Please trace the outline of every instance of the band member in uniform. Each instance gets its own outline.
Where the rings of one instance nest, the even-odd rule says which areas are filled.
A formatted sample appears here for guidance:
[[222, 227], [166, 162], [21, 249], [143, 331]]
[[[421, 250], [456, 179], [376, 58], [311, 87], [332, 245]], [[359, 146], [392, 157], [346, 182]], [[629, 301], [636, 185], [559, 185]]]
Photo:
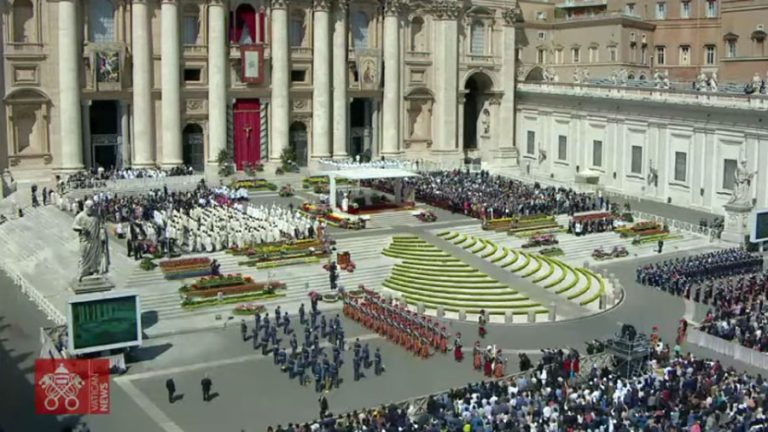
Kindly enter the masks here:
[[454, 355], [455, 361], [460, 362], [463, 360], [462, 344], [461, 339], [461, 333], [457, 333], [455, 338], [454, 341]]
[[473, 348], [473, 368], [478, 371], [482, 369], [482, 352], [479, 341], [476, 341]]

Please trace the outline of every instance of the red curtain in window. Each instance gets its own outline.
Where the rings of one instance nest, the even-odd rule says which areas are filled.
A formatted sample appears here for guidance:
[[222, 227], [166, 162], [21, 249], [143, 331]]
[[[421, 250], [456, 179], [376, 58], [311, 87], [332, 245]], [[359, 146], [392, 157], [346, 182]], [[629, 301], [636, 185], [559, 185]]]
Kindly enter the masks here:
[[242, 171], [244, 162], [254, 163], [260, 161], [260, 133], [261, 129], [260, 118], [260, 100], [256, 99], [237, 99], [233, 107], [233, 117], [234, 159], [237, 169]]
[[238, 7], [235, 14], [236, 21], [234, 38], [233, 42], [238, 43], [240, 42], [245, 26], [248, 28], [248, 33], [252, 41], [256, 42], [257, 38], [256, 27], [256, 12], [252, 6], [245, 4]]

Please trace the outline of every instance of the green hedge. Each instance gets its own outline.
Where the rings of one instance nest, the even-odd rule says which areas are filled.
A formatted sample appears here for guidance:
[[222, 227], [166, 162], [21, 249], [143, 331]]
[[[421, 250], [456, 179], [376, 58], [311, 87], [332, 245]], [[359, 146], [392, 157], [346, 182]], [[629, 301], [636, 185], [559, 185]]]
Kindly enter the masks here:
[[432, 280], [423, 278], [418, 280], [412, 276], [405, 277], [401, 275], [391, 275], [390, 278], [408, 284], [419, 284], [439, 288], [449, 289], [460, 286], [465, 288], [486, 289], [505, 289], [509, 288], [505, 285], [490, 279], [482, 281], [466, 281], [462, 280], [456, 281], [444, 281]]
[[468, 267], [465, 263], [461, 262], [457, 259], [452, 259], [451, 261], [447, 261], [436, 263], [427, 263], [420, 261], [414, 261], [409, 259], [405, 259], [401, 264], [408, 266], [422, 268], [431, 268], [433, 269], [438, 268], [442, 270], [448, 271], [452, 271], [452, 269], [458, 269], [470, 271]]
[[444, 269], [439, 267], [431, 268], [420, 268], [402, 267], [397, 265], [393, 267], [392, 272], [407, 274], [416, 274], [426, 276], [430, 276], [442, 278], [467, 279], [478, 279], [487, 278], [486, 275], [477, 271], [459, 271], [455, 269], [450, 269], [453, 271], [447, 271]]
[[480, 252], [486, 248], [486, 243], [482, 240], [478, 239], [478, 244], [474, 247], [469, 249], [469, 252], [476, 254]]
[[549, 289], [554, 287], [558, 285], [564, 281], [569, 272], [572, 273], [574, 272], [561, 262], [557, 260], [550, 259], [550, 263], [555, 265], [561, 269], [561, 273], [558, 278], [548, 283], [544, 287], [545, 289]]
[[440, 303], [436, 303], [425, 297], [413, 295], [405, 295], [406, 298], [410, 298], [422, 303], [449, 306], [469, 308], [476, 308], [480, 309], [484, 308], [493, 309], [493, 308], [498, 309], [504, 308], [505, 309], [527, 309], [539, 307], [541, 304], [536, 302], [513, 304], [507, 304], [503, 306], [497, 305], [491, 305], [487, 307], [485, 303], [477, 302], [472, 302], [481, 304], [474, 304], [461, 301], [445, 300]]
[[502, 254], [497, 257], [491, 259], [490, 262], [495, 264], [503, 260], [508, 256], [509, 256], [510, 251], [506, 247], [502, 248]]
[[529, 301], [530, 299], [526, 296], [516, 293], [504, 295], [499, 295], [495, 294], [480, 296], [478, 294], [465, 291], [456, 291], [446, 292], [433, 289], [427, 290], [416, 289], [411, 287], [398, 284], [392, 281], [385, 281], [382, 285], [392, 290], [408, 295], [418, 296], [432, 299], [433, 302], [452, 301], [485, 302], [490, 304], [494, 304], [502, 302], [513, 302]]
[[446, 281], [449, 282], [464, 281], [471, 282], [485, 280], [489, 279], [485, 275], [472, 273], [456, 274], [442, 274], [438, 272], [411, 271], [393, 268], [391, 274], [403, 277], [412, 277], [413, 279], [424, 280]]
[[512, 249], [507, 249], [511, 255], [510, 257], [511, 259], [507, 262], [499, 264], [502, 268], [507, 268], [513, 265], [519, 259], [520, 255], [518, 252]]
[[444, 256], [429, 256], [410, 253], [399, 252], [395, 252], [391, 251], [385, 249], [382, 253], [384, 255], [393, 258], [406, 260], [410, 259], [415, 260], [431, 262], [440, 262], [444, 261], [450, 263], [458, 263], [459, 260], [448, 255]]
[[543, 256], [539, 256], [538, 258], [542, 261], [546, 262], [548, 264], [549, 268], [544, 274], [533, 279], [532, 278], [532, 282], [537, 283], [539, 283], [545, 280], [550, 277], [551, 277], [554, 272], [555, 268], [555, 265]]
[[603, 278], [589, 270], [585, 269], [582, 269], [584, 273], [590, 275], [596, 279], [599, 285], [598, 292], [583, 300], [580, 303], [581, 306], [587, 305], [599, 299], [599, 298], [605, 291], [605, 283]]
[[470, 241], [466, 244], [458, 244], [464, 249], [468, 249], [474, 247], [478, 242], [478, 240], [477, 239], [473, 237], [469, 237], [468, 240]]
[[515, 267], [510, 268], [511, 273], [512, 272], [518, 272], [527, 267], [531, 260], [531, 258], [529, 254], [521, 251], [517, 253], [523, 257], [523, 263]]
[[460, 234], [458, 237], [454, 238], [451, 242], [455, 245], [459, 245], [467, 240], [467, 236], [463, 234]]
[[429, 265], [425, 265], [417, 263], [403, 262], [405, 263], [396, 264], [394, 268], [411, 271], [427, 272], [434, 271], [441, 275], [447, 274], [456, 274], [471, 273], [480, 274], [479, 270], [466, 266], [459, 266]]
[[526, 270], [520, 274], [520, 276], [525, 277], [529, 277], [536, 273], [541, 269], [542, 265], [541, 260], [537, 257], [533, 255], [529, 255], [531, 260], [532, 259], [534, 263], [532, 268]]
[[[447, 306], [443, 306], [443, 310], [451, 312], [458, 312], [461, 310], [469, 314], [476, 314], [480, 312], [481, 308], [459, 308]], [[503, 315], [507, 312], [506, 308], [497, 309], [495, 308], [484, 308], [485, 312], [491, 315]], [[532, 310], [538, 315], [541, 314], [548, 314], [548, 310], [541, 307]], [[406, 303], [415, 306], [418, 302], [405, 297], [404, 299]], [[529, 311], [512, 311], [513, 315], [527, 315]], [[436, 309], [437, 305], [421, 302], [419, 302], [432, 309]]]
[[584, 272], [584, 269], [580, 268], [575, 270], [585, 276], [587, 282], [585, 286], [570, 294], [566, 296], [569, 300], [573, 300], [583, 295], [588, 292], [592, 285], [592, 280], [589, 275], [589, 274]]
[[382, 284], [388, 288], [398, 291], [412, 291], [416, 293], [436, 295], [436, 297], [456, 295], [460, 296], [464, 295], [485, 300], [488, 297], [510, 297], [516, 300], [527, 300], [529, 297], [510, 289], [509, 291], [502, 294], [492, 291], [503, 291], [500, 289], [482, 290], [473, 288], [457, 288], [448, 290], [441, 288], [425, 286], [414, 287], [411, 285], [402, 283], [396, 280], [387, 279]]

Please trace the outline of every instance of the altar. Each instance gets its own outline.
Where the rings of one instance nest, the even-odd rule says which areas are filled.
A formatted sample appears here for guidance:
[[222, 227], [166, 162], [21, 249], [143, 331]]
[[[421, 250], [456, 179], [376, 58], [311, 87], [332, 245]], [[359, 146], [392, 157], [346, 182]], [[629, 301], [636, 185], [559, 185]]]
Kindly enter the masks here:
[[342, 178], [354, 181], [390, 178], [400, 179], [419, 175], [400, 168], [351, 168], [340, 170], [323, 172], [319, 174], [329, 177], [329, 204], [332, 209], [339, 209], [345, 213], [354, 214], [365, 213], [365, 208], [373, 212], [383, 210], [404, 208], [404, 201], [413, 200], [413, 197], [404, 196], [400, 181], [396, 180], [395, 188], [392, 199], [378, 191], [359, 188], [356, 193], [347, 189], [346, 193], [341, 193], [337, 187], [337, 179]]

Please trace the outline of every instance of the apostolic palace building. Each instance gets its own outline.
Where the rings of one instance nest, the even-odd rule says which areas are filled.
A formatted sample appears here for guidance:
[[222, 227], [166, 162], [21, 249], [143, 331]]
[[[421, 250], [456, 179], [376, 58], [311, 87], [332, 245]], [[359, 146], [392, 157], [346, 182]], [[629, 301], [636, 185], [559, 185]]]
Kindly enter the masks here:
[[200, 171], [215, 164], [221, 149], [232, 148], [236, 164], [277, 161], [284, 149], [292, 149], [300, 166], [329, 157], [399, 158], [438, 161], [481, 160], [485, 166], [513, 168], [533, 178], [596, 183], [608, 190], [720, 213], [733, 187], [733, 173], [742, 161], [758, 173], [754, 199], [757, 206], [768, 206], [768, 97], [765, 88], [768, 75], [768, 0], [753, 0], [83, 0], [8, 0], [2, 14], [4, 111], [0, 166], [6, 163], [17, 179], [46, 177], [53, 173], [91, 167], [169, 167], [184, 163]]

